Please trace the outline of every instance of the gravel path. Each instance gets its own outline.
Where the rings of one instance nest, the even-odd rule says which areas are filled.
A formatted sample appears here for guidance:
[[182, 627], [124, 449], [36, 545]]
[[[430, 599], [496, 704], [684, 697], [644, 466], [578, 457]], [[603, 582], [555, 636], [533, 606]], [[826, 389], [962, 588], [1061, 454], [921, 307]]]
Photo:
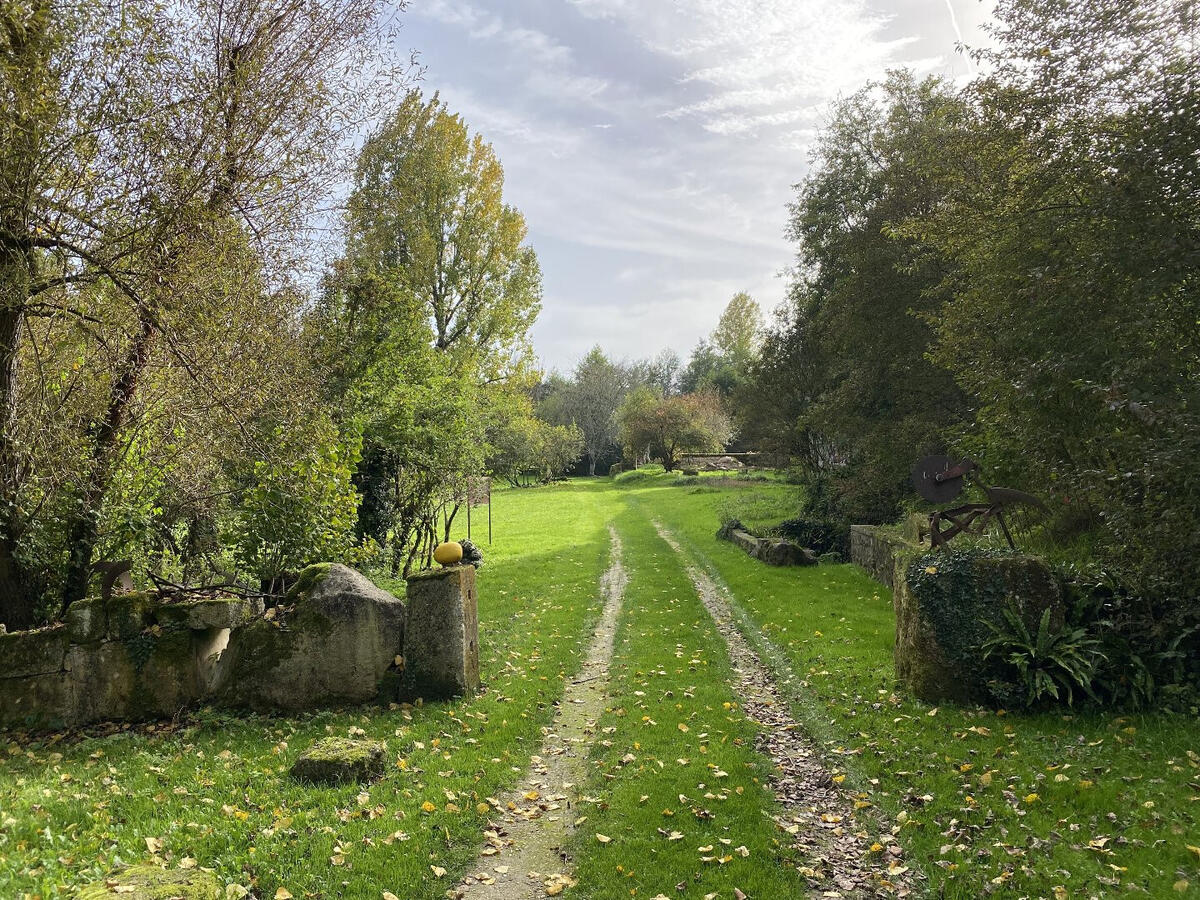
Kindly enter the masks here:
[[790, 704], [737, 626], [726, 595], [708, 574], [693, 564], [669, 530], [655, 521], [656, 530], [685, 563], [699, 597], [712, 616], [728, 647], [738, 683], [735, 687], [746, 715], [763, 728], [756, 747], [777, 763], [770, 784], [785, 813], [776, 823], [792, 837], [793, 843], [810, 861], [800, 872], [807, 877], [816, 896], [853, 898], [904, 897], [914, 894], [912, 875], [902, 860], [903, 853], [891, 831], [879, 832], [879, 816], [855, 810], [855, 798], [836, 783], [820, 752], [789, 712]]
[[610, 525], [611, 563], [600, 584], [606, 601], [583, 667], [577, 677], [567, 684], [555, 718], [545, 732], [540, 754], [531, 758], [531, 770], [512, 794], [502, 799], [485, 835], [486, 844], [470, 873], [451, 894], [469, 900], [519, 900], [556, 895], [574, 884], [562, 848], [573, 831], [580, 789], [587, 776], [586, 762], [588, 747], [595, 735], [596, 721], [604, 713], [616, 627], [627, 579], [621, 560], [622, 544], [616, 531]]

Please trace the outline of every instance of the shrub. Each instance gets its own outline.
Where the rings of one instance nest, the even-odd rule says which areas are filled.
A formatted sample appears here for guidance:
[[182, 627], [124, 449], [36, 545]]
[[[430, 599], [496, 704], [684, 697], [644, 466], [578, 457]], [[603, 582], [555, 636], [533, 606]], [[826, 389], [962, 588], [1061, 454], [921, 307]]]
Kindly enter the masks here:
[[820, 555], [833, 553], [848, 559], [850, 550], [850, 525], [845, 521], [831, 518], [804, 515], [782, 522], [777, 528], [778, 534], [792, 540]]
[[1000, 701], [1013, 699], [1010, 685], [1014, 683], [1022, 689], [1024, 705], [1034, 706], [1051, 699], [1058, 701], [1065, 698], [1068, 705], [1073, 705], [1076, 689], [1095, 699], [1092, 683], [1099, 667], [1106, 659], [1099, 640], [1089, 634], [1087, 628], [1070, 626], [1055, 630], [1050, 625], [1051, 612], [1049, 608], [1043, 611], [1036, 633], [1032, 633], [1019, 615], [1010, 608], [1001, 609], [1001, 622], [984, 622], [993, 634], [981, 647], [984, 661], [996, 661], [1009, 677], [996, 680], [994, 693]]

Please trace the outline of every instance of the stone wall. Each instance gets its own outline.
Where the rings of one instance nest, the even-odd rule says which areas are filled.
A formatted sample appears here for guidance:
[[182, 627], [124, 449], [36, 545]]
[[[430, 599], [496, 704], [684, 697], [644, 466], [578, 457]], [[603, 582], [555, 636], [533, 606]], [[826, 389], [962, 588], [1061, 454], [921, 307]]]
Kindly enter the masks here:
[[[991, 633], [986, 622], [1000, 622], [1003, 608], [1013, 610], [1034, 633], [1043, 612], [1050, 608], [1052, 626], [1060, 628], [1066, 613], [1060, 586], [1045, 561], [1029, 555], [965, 550], [943, 550], [936, 553], [892, 529], [869, 526], [851, 527], [851, 558], [875, 579], [892, 590], [896, 624], [894, 656], [897, 679], [910, 693], [929, 702], [974, 703], [988, 699], [988, 681], [993, 675], [978, 649]], [[903, 529], [910, 538], [918, 536], [920, 523], [913, 519]]]
[[40, 630], [0, 634], [0, 727], [73, 727], [103, 720], [132, 720], [171, 716], [199, 701], [227, 707], [286, 711], [371, 700], [396, 663], [404, 642], [404, 604], [354, 571], [338, 564], [305, 569], [298, 587], [278, 608], [267, 611], [258, 599], [210, 599], [171, 603], [152, 593], [118, 594], [106, 603], [94, 598], [71, 605], [64, 624]]
[[851, 527], [850, 544], [851, 561], [861, 566], [877, 581], [894, 590], [895, 586], [894, 572], [898, 555], [911, 555], [921, 549], [917, 544], [911, 542], [892, 530], [878, 526], [855, 525]]

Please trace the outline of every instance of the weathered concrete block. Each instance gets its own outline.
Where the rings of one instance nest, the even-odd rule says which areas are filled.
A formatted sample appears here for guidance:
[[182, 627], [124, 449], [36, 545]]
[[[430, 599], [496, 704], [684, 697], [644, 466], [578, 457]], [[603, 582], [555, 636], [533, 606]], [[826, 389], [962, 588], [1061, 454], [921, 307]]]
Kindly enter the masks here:
[[296, 590], [288, 596], [295, 604], [271, 620], [259, 619], [232, 631], [218, 668], [214, 686], [218, 703], [264, 710], [303, 710], [322, 706], [368, 702], [378, 696], [379, 684], [403, 647], [405, 627], [404, 603], [347, 566], [334, 564], [309, 567], [302, 575]]
[[115, 594], [109, 598], [106, 609], [107, 621], [107, 636], [114, 640], [126, 640], [138, 635], [155, 622], [155, 611], [161, 604], [157, 597], [147, 592], [135, 592], [124, 594]]
[[77, 900], [112, 900], [115, 896], [127, 900], [221, 900], [226, 896], [223, 885], [214, 874], [198, 868], [185, 870], [165, 869], [150, 865], [140, 865], [115, 873], [103, 881], [85, 886], [75, 895]]
[[263, 600], [246, 598], [222, 598], [218, 597], [164, 605], [155, 610], [155, 618], [159, 623], [179, 625], [193, 630], [226, 629], [238, 628], [264, 612]]
[[11, 632], [0, 635], [0, 678], [11, 678], [59, 672], [63, 670], [69, 641], [68, 629], [64, 625], [30, 631]]
[[377, 741], [332, 737], [320, 739], [299, 756], [291, 768], [290, 773], [294, 778], [319, 783], [365, 782], [381, 777], [386, 769], [386, 749], [383, 743]]
[[71, 643], [82, 644], [98, 642], [105, 637], [108, 623], [107, 612], [102, 600], [98, 598], [87, 598], [71, 604], [66, 613], [65, 620]]
[[55, 728], [71, 726], [76, 723], [67, 719], [74, 706], [74, 686], [68, 673], [64, 671], [25, 677], [0, 678], [0, 727], [22, 727]]
[[479, 688], [478, 618], [475, 568], [469, 565], [458, 565], [420, 573], [408, 579], [407, 590], [408, 611], [404, 639], [404, 690], [412, 696], [434, 699], [471, 694]]
[[897, 556], [907, 554], [911, 555], [920, 551], [919, 545], [906, 541], [901, 535], [880, 526], [852, 525], [850, 539], [851, 561], [863, 567], [872, 578], [891, 589], [895, 589], [894, 578]]

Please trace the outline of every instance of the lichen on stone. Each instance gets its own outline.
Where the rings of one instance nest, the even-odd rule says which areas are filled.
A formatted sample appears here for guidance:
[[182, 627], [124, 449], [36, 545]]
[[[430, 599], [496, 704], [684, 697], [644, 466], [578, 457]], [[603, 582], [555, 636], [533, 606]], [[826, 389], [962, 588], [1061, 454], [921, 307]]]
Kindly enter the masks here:
[[222, 900], [224, 892], [221, 884], [214, 874], [200, 869], [164, 869], [149, 865], [139, 865], [119, 872], [102, 881], [85, 886], [76, 895], [77, 900], [103, 900], [118, 897], [122, 900]]
[[382, 742], [335, 737], [327, 737], [316, 742], [295, 761], [290, 773], [296, 779], [320, 783], [364, 782], [381, 777], [385, 770], [386, 747]]

